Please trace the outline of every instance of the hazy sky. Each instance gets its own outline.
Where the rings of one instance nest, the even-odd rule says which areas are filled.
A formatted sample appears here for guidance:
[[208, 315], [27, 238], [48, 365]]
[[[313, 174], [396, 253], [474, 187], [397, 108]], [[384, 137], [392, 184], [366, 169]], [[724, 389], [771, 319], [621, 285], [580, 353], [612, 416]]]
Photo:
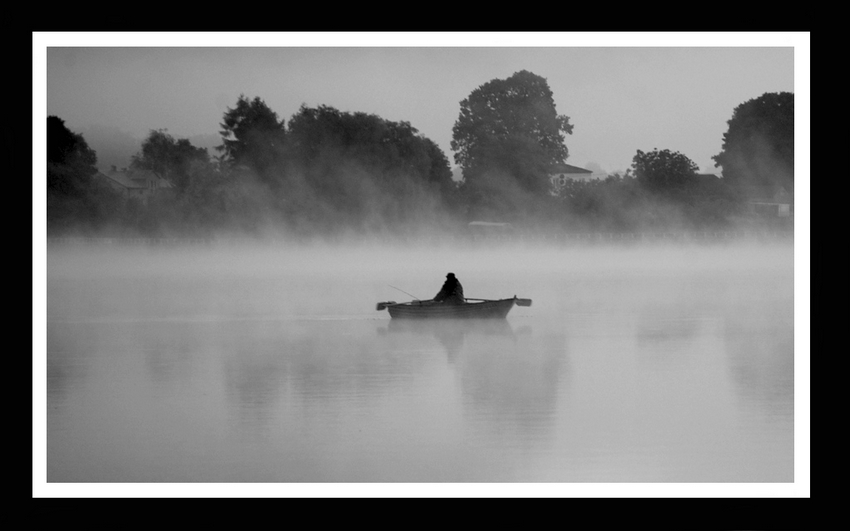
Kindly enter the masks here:
[[[392, 121], [406, 121], [440, 146], [453, 163], [450, 141], [460, 102], [481, 85], [525, 69], [545, 78], [552, 89], [557, 112], [569, 116], [575, 131], [566, 137], [570, 164], [611, 172], [627, 170], [637, 150], [669, 149], [686, 155], [703, 170], [714, 169], [711, 157], [721, 150], [723, 133], [735, 107], [767, 92], [796, 91], [802, 77], [808, 85], [808, 34], [448, 34], [104, 34], [45, 34], [34, 37], [34, 122], [48, 115], [59, 116], [73, 132], [104, 125], [141, 139], [154, 129], [166, 129], [178, 139], [204, 134], [218, 135], [222, 115], [243, 95], [260, 98], [287, 123], [302, 103], [312, 107], [324, 104], [348, 112], [367, 112]], [[42, 88], [38, 74], [45, 73]]]

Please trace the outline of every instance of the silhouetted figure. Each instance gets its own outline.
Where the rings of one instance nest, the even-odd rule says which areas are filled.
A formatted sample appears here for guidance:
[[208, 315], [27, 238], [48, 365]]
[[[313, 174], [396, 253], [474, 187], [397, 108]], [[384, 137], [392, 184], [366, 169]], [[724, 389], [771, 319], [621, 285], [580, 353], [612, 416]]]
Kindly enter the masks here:
[[447, 303], [450, 304], [461, 304], [465, 303], [465, 300], [462, 286], [453, 273], [449, 272], [446, 276], [446, 280], [438, 294], [434, 297], [434, 301]]

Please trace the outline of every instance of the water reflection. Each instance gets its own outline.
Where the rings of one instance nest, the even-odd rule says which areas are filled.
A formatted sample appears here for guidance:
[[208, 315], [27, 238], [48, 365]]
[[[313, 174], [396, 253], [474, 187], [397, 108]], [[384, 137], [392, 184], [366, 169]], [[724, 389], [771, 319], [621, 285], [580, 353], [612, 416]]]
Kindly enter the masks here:
[[793, 418], [794, 394], [794, 337], [793, 318], [790, 311], [739, 308], [724, 321], [723, 337], [731, 379], [739, 396], [753, 407], [768, 412], [768, 418], [787, 421]]
[[468, 336], [480, 345], [481, 339], [506, 341], [512, 344], [516, 344], [517, 338], [509, 322], [503, 319], [469, 319], [465, 320], [437, 319], [420, 320], [410, 319], [390, 319], [385, 330], [400, 337], [411, 336], [410, 341], [421, 341], [423, 337], [435, 337], [445, 349], [449, 363], [455, 363], [463, 351]]
[[82, 386], [90, 373], [90, 367], [85, 355], [90, 352], [93, 333], [90, 326], [76, 326], [65, 323], [56, 323], [47, 326], [46, 343], [49, 355], [46, 360], [47, 393], [54, 404], [63, 399], [74, 389]]
[[[318, 264], [311, 254], [282, 254], [261, 263], [261, 272], [229, 266], [221, 256], [154, 269], [78, 256], [67, 264], [56, 257], [50, 282], [47, 332], [48, 472], [49, 481], [266, 481], [270, 482], [375, 481], [786, 481], [791, 473], [793, 442], [793, 300], [789, 266], [722, 253], [718, 264], [694, 259], [656, 273], [657, 258], [635, 263], [633, 255], [595, 256], [570, 251], [536, 263], [540, 274], [520, 275], [508, 267], [480, 274], [475, 293], [500, 292], [505, 278], [521, 278], [518, 293], [536, 298], [534, 307], [511, 313], [505, 321], [398, 321], [374, 312], [374, 301], [385, 300], [385, 271], [372, 272], [375, 261], [371, 255], [352, 273], [335, 265], [322, 275], [298, 263]], [[293, 271], [279, 276], [275, 268], [288, 259]], [[198, 275], [199, 264], [216, 264], [217, 268]], [[468, 258], [470, 270], [484, 262], [478, 257]]]
[[644, 308], [636, 319], [635, 341], [637, 359], [643, 366], [657, 370], [680, 370], [692, 363], [699, 363], [693, 359], [711, 351], [712, 345], [705, 341], [711, 337], [714, 318], [693, 312], [683, 307], [671, 307], [666, 309], [652, 308]]
[[225, 395], [229, 409], [236, 421], [235, 429], [244, 434], [246, 430], [258, 434], [266, 434], [270, 425], [275, 421], [277, 403], [285, 395], [287, 388], [287, 367], [285, 361], [272, 353], [239, 349], [230, 356], [226, 356], [223, 361], [223, 367]]
[[558, 398], [565, 392], [567, 361], [566, 335], [560, 332], [541, 333], [536, 337], [530, 325], [520, 326], [516, 332], [508, 320], [391, 320], [388, 326], [389, 333], [400, 336], [407, 341], [418, 341], [430, 337], [435, 338], [445, 350], [448, 362], [453, 369], [460, 386], [463, 412], [468, 422], [483, 431], [473, 436], [477, 440], [486, 439], [488, 445], [503, 445], [523, 447], [546, 446], [557, 419]]
[[695, 338], [701, 326], [701, 320], [693, 318], [681, 318], [652, 316], [642, 313], [639, 321], [637, 337], [639, 345], [651, 349], [660, 343], [671, 342], [683, 342]]
[[429, 359], [415, 346], [393, 348], [375, 341], [375, 321], [340, 319], [274, 320], [266, 324], [246, 322], [231, 326], [221, 338], [225, 391], [231, 410], [240, 417], [241, 428], [250, 425], [261, 431], [290, 412], [303, 419], [325, 419], [329, 412], [335, 415], [340, 411], [372, 407], [412, 383]]

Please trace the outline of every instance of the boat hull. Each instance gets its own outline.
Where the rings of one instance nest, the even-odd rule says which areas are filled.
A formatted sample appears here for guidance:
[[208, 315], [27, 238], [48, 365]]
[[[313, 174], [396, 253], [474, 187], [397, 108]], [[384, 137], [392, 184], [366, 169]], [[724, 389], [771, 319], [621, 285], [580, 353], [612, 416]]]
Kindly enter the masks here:
[[462, 304], [452, 304], [424, 301], [415, 301], [406, 303], [390, 304], [386, 306], [392, 319], [404, 319], [504, 319], [515, 304], [515, 299], [503, 299], [499, 300], [476, 302], [469, 302]]

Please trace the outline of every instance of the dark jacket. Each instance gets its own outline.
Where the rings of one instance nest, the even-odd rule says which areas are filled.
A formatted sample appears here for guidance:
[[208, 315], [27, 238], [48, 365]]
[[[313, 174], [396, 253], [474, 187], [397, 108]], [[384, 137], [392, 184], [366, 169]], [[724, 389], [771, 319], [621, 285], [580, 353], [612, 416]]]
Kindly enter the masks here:
[[465, 302], [462, 285], [460, 283], [455, 277], [448, 277], [438, 294], [434, 297], [434, 301], [439, 301], [454, 304], [461, 304]]

